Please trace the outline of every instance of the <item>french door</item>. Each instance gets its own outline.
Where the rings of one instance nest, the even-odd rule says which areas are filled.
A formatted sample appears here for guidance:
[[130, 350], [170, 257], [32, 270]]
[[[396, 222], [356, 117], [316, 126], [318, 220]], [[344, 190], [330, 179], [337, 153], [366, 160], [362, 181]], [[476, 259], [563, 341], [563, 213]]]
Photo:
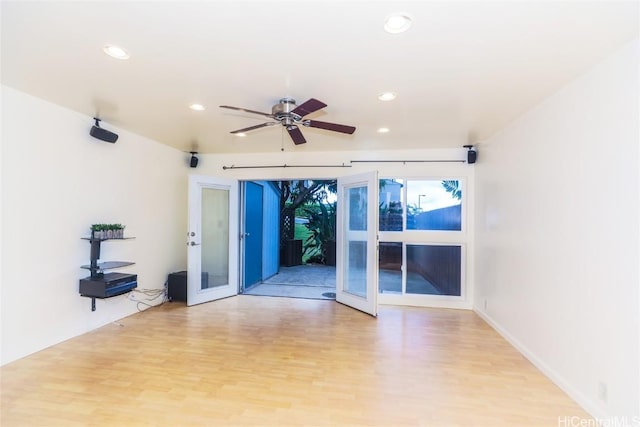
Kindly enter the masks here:
[[337, 226], [336, 293], [336, 301], [375, 316], [377, 315], [378, 275], [378, 204], [379, 192], [377, 171], [338, 179]]
[[[237, 180], [195, 175], [190, 175], [189, 180], [189, 223], [187, 305], [198, 304], [239, 294], [239, 188]], [[377, 316], [378, 274], [378, 182], [377, 171], [338, 179], [336, 279], [336, 301], [372, 315]]]
[[239, 207], [238, 190], [238, 180], [195, 175], [190, 175], [189, 180], [189, 209], [187, 299], [187, 305], [194, 305], [238, 294], [238, 211]]

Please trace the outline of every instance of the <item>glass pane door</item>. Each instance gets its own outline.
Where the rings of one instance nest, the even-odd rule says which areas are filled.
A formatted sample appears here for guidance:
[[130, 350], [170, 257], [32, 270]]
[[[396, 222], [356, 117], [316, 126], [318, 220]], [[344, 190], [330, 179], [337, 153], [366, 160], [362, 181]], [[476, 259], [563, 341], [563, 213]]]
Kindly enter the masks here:
[[344, 287], [344, 291], [361, 297], [366, 298], [367, 242], [367, 188], [366, 183], [363, 185], [359, 185], [352, 187], [346, 189], [346, 198], [347, 222], [345, 228], [345, 255], [344, 274], [345, 278]]
[[373, 315], [377, 314], [377, 220], [378, 211], [377, 172], [372, 172], [367, 174], [347, 177], [338, 179], [337, 245], [336, 296], [337, 301]]
[[238, 294], [238, 182], [233, 180], [191, 175], [189, 183], [189, 218], [187, 304], [192, 305]]
[[211, 287], [226, 286], [229, 282], [229, 190], [216, 188], [202, 188], [201, 217], [201, 275], [200, 290], [207, 289]]

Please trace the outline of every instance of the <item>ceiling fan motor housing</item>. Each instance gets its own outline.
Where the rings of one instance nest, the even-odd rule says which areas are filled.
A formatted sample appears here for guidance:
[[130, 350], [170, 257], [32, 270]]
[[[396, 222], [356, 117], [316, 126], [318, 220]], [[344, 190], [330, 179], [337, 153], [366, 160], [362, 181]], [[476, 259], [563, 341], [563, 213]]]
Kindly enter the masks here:
[[[296, 114], [290, 113], [297, 107], [295, 99], [289, 98], [281, 98], [278, 103], [272, 107], [272, 113], [274, 117], [278, 120], [284, 120], [286, 125], [292, 124], [294, 120], [299, 120], [302, 118]], [[289, 119], [290, 123], [286, 120]]]

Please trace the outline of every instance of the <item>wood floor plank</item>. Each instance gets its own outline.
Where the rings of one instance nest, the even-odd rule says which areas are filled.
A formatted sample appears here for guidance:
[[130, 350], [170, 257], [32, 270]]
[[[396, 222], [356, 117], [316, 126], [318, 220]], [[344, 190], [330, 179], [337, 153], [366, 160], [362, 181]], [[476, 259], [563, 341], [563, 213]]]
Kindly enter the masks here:
[[383, 306], [377, 319], [332, 301], [242, 296], [187, 308], [174, 302], [139, 313], [7, 365], [1, 368], [0, 417], [1, 426], [243, 426], [247, 425], [388, 426], [558, 426], [558, 416], [589, 416], [472, 311]]

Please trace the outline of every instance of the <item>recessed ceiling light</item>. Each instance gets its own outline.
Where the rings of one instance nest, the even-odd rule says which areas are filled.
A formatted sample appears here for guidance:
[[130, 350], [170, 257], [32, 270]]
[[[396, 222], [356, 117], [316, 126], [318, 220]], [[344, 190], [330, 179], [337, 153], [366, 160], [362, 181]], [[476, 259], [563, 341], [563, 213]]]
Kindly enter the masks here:
[[245, 137], [246, 135], [246, 133], [243, 133], [242, 132], [234, 134], [239, 137]]
[[103, 47], [103, 51], [108, 55], [114, 58], [119, 59], [126, 59], [130, 58], [130, 54], [125, 50], [122, 48], [118, 46], [112, 45], [106, 45]]
[[378, 133], [387, 133], [391, 130], [390, 129], [386, 127], [382, 127], [377, 130]]
[[390, 101], [394, 100], [397, 96], [397, 94], [393, 92], [384, 92], [378, 95], [378, 99], [382, 101]]
[[201, 111], [205, 110], [205, 108], [204, 106], [200, 104], [194, 103], [189, 106], [189, 108], [195, 111]]
[[407, 14], [401, 13], [396, 13], [391, 15], [390, 15], [385, 19], [384, 30], [391, 34], [398, 34], [406, 31], [411, 27], [412, 20]]

